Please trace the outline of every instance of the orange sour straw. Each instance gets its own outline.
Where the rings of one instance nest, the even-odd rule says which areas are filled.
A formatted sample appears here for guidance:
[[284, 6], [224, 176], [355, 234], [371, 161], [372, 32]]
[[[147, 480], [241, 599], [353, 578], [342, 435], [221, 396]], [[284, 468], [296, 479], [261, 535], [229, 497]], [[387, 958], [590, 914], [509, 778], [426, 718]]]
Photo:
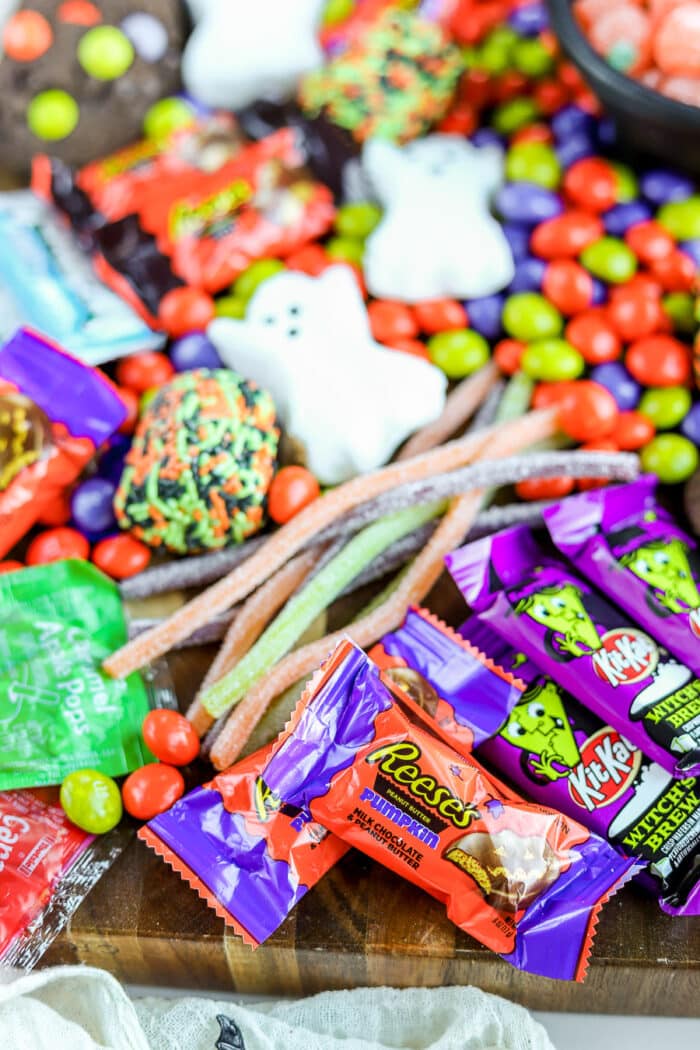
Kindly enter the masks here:
[[457, 385], [446, 398], [443, 411], [437, 419], [417, 432], [409, 439], [395, 458], [396, 462], [408, 460], [441, 444], [464, 425], [482, 403], [500, 375], [496, 363], [491, 361], [477, 372]]
[[[453, 499], [448, 511], [425, 548], [416, 558], [395, 590], [384, 603], [361, 619], [338, 631], [287, 655], [272, 670], [253, 686], [246, 697], [234, 710], [213, 744], [209, 757], [217, 770], [225, 769], [237, 758], [253, 730], [274, 698], [289, 687], [315, 670], [341, 639], [348, 637], [360, 647], [369, 646], [384, 634], [399, 627], [409, 606], [421, 604], [443, 571], [445, 556], [461, 543], [479, 512], [485, 492], [480, 489]], [[482, 459], [501, 458], [553, 435], [557, 430], [557, 410], [551, 409], [543, 412], [530, 413], [492, 431]]]
[[248, 595], [300, 549], [307, 540], [345, 512], [397, 485], [449, 471], [473, 461], [496, 434], [512, 437], [516, 440], [515, 448], [523, 447], [517, 435], [544, 428], [547, 436], [554, 432], [558, 409], [551, 408], [528, 414], [509, 423], [485, 429], [439, 447], [411, 460], [393, 463], [371, 474], [359, 476], [331, 491], [309, 505], [275, 533], [251, 556], [228, 575], [183, 606], [164, 622], [130, 641], [105, 661], [103, 666], [108, 675], [123, 678], [166, 653], [177, 643]]
[[205, 677], [187, 713], [187, 717], [200, 738], [207, 733], [215, 720], [204, 707], [200, 698], [209, 687], [229, 672], [257, 640], [272, 617], [280, 610], [287, 600], [304, 581], [316, 563], [321, 553], [318, 548], [312, 548], [291, 559], [246, 600], [228, 629], [220, 648]]

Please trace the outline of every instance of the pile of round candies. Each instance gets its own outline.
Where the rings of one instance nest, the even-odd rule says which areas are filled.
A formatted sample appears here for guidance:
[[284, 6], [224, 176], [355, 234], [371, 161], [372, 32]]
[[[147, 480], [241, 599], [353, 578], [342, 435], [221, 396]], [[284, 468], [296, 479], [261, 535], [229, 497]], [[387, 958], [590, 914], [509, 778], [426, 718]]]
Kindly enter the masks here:
[[124, 810], [138, 821], [147, 821], [170, 808], [184, 794], [185, 782], [179, 767], [187, 766], [197, 758], [200, 748], [200, 742], [194, 729], [184, 716], [176, 711], [164, 708], [151, 710], [144, 720], [142, 730], [144, 742], [158, 761], [146, 764], [126, 777], [120, 788], [114, 779], [94, 769], [77, 770], [66, 777], [61, 785], [60, 802], [69, 819], [80, 828], [92, 834], [105, 834], [119, 823]]
[[581, 28], [596, 51], [602, 55], [611, 66], [676, 100], [691, 105], [700, 105], [700, 0], [590, 0], [575, 0], [574, 13]]

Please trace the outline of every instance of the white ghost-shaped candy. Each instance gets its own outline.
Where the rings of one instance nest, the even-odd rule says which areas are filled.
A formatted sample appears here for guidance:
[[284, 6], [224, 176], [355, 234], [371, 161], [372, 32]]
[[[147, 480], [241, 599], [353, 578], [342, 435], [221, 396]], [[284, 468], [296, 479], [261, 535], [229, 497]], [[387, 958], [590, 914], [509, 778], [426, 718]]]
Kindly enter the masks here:
[[326, 0], [187, 0], [196, 27], [185, 47], [182, 62], [182, 76], [186, 89], [195, 99], [209, 106], [233, 109], [244, 107], [259, 98], [284, 99], [294, 92], [301, 77], [321, 65], [325, 59], [316, 34]]
[[514, 277], [514, 264], [508, 240], [489, 210], [489, 201], [503, 180], [503, 158], [498, 147], [477, 148], [458, 136], [435, 134], [400, 147], [379, 139], [370, 140], [364, 145], [362, 165], [386, 213], [367, 241], [363, 264], [367, 287], [375, 297], [411, 302], [447, 297], [461, 299], [486, 296], [505, 288]]
[[336, 484], [381, 466], [413, 431], [437, 418], [444, 405], [446, 379], [438, 369], [422, 359], [380, 346], [372, 339], [366, 309], [352, 272], [343, 265], [331, 267], [316, 279], [297, 272], [283, 272], [264, 282], [251, 299], [244, 319], [217, 318], [209, 326], [208, 335], [226, 365], [270, 391], [287, 432], [304, 445], [308, 467], [323, 484]]

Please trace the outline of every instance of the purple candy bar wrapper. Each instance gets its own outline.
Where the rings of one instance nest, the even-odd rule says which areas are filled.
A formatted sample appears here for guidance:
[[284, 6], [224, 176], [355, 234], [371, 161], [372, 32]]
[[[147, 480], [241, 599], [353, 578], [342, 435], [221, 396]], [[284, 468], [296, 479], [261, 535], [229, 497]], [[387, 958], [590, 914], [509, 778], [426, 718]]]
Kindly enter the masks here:
[[523, 684], [490, 660], [427, 610], [410, 608], [400, 628], [383, 636], [382, 641], [370, 651], [369, 656], [405, 692], [425, 710], [462, 753], [470, 751], [499, 730], [505, 719], [522, 694]]
[[647, 475], [631, 484], [589, 491], [562, 501], [544, 512], [544, 519], [555, 546], [576, 565], [577, 570], [693, 670], [700, 675], [700, 558], [694, 541], [657, 502], [654, 496], [657, 478]]
[[[461, 755], [407, 716], [393, 697], [389, 681], [362, 651], [343, 641], [307, 690], [261, 773], [257, 796], [261, 810], [273, 817], [286, 805], [293, 806], [443, 902], [452, 921], [521, 969], [553, 978], [583, 979], [599, 907], [636, 871], [636, 862], [621, 857], [609, 844], [554, 811], [525, 802], [501, 791], [496, 782], [473, 759]], [[527, 865], [541, 866], [549, 851], [556, 859], [551, 876], [542, 875], [534, 886]], [[514, 894], [512, 907], [502, 902], [501, 894]]]
[[677, 781], [559, 686], [522, 653], [518, 652], [477, 615], [460, 626], [459, 633], [505, 670], [517, 675], [528, 685], [515, 707], [508, 712], [495, 735], [479, 747], [477, 757], [485, 759], [525, 794], [544, 805], [555, 807], [609, 840], [625, 854], [645, 859], [649, 867], [638, 876], [658, 897], [661, 908], [670, 915], [699, 915], [700, 911], [700, 783], [695, 777]]
[[518, 526], [465, 546], [447, 557], [448, 568], [469, 605], [516, 649], [521, 650], [560, 685], [678, 779], [700, 774], [700, 682], [687, 667], [674, 659], [626, 616], [593, 590], [563, 562], [543, 552], [529, 527]]

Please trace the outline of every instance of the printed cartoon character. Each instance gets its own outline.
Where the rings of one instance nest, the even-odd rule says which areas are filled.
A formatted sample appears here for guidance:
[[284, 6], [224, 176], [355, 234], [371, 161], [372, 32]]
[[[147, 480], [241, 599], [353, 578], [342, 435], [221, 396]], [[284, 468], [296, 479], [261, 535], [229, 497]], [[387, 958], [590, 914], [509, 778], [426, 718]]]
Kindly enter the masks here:
[[542, 679], [525, 692], [499, 733], [502, 738], [523, 751], [523, 766], [529, 776], [536, 775], [552, 781], [568, 776], [580, 761], [579, 751], [564, 709], [559, 689], [551, 679]]
[[515, 609], [516, 615], [525, 615], [547, 628], [546, 642], [555, 655], [566, 653], [573, 657], [579, 657], [601, 648], [601, 640], [594, 624], [584, 606], [580, 590], [571, 583], [546, 586], [528, 595], [517, 602]]
[[677, 538], [668, 541], [652, 540], [619, 558], [620, 563], [631, 571], [637, 577], [649, 585], [650, 592], [659, 604], [672, 613], [683, 613], [700, 608], [700, 596], [689, 562], [687, 545]]

